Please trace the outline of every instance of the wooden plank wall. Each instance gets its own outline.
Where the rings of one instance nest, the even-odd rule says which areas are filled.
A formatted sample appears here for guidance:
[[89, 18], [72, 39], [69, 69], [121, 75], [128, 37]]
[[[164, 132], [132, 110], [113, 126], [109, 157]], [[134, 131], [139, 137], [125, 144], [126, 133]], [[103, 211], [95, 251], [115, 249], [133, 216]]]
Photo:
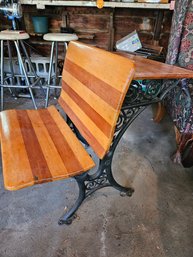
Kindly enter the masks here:
[[155, 28], [156, 21], [158, 14], [159, 10], [137, 9], [122, 9], [118, 8], [120, 9], [116, 9], [114, 21], [115, 31], [115, 41], [116, 41], [123, 37], [134, 30], [137, 30], [140, 39], [142, 43], [153, 44], [157, 44], [166, 48], [167, 48], [171, 24], [171, 11], [167, 10], [166, 11], [162, 10], [160, 11], [163, 11], [163, 22], [161, 25], [161, 30], [160, 37], [158, 42], [154, 42]]
[[107, 8], [99, 9], [92, 7], [56, 7], [46, 6], [46, 9], [42, 10], [38, 10], [35, 6], [25, 5], [23, 7], [24, 21], [27, 32], [31, 34], [34, 45], [39, 48], [47, 55], [49, 52], [49, 47], [45, 47], [41, 36], [37, 36], [33, 37], [34, 33], [34, 30], [32, 22], [32, 16], [39, 15], [46, 15], [49, 19], [49, 32], [60, 32], [60, 28], [62, 24], [62, 18], [67, 11], [69, 24], [80, 36], [80, 40], [103, 48], [111, 50], [116, 41], [135, 30], [137, 30], [142, 43], [157, 44], [167, 49], [172, 17], [172, 12], [168, 10], [161, 10], [163, 13], [163, 21], [161, 25], [161, 31], [159, 39], [155, 41], [155, 25], [159, 10], [141, 9], [117, 8]]

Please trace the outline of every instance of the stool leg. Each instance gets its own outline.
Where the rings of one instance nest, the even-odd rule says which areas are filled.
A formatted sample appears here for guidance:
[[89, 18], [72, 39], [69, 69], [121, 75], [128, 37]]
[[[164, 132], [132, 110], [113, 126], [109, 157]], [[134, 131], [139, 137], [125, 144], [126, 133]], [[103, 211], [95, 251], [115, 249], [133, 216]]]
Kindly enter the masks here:
[[29, 69], [31, 73], [33, 73], [34, 76], [36, 76], [36, 73], [31, 61], [30, 57], [29, 56], [25, 46], [23, 42], [21, 40], [20, 43], [22, 47], [24, 53], [28, 61], [29, 65]]
[[58, 42], [56, 42], [55, 45], [55, 86], [57, 82], [58, 68], [57, 70], [58, 58]]
[[25, 79], [30, 93], [34, 107], [36, 110], [37, 108], [34, 97], [32, 90], [30, 87], [30, 83], [28, 77], [27, 78], [27, 73], [23, 62], [19, 48], [19, 46], [18, 41], [14, 41], [18, 56], [20, 64], [22, 68], [22, 70], [24, 74]]
[[68, 46], [67, 42], [64, 42], [65, 50], [66, 52], [68, 47]]
[[20, 41], [21, 46], [24, 54], [25, 55], [28, 62], [28, 64], [29, 72], [33, 74], [34, 78], [31, 78], [31, 81], [33, 84], [36, 76], [36, 73], [31, 61], [31, 60], [28, 54], [24, 44], [23, 41]]
[[[54, 86], [57, 86], [58, 84], [58, 66], [57, 68], [58, 64], [58, 42], [56, 42], [55, 45], [55, 73]], [[56, 88], [54, 88], [54, 89], [55, 99], [56, 97]]]
[[[27, 51], [23, 41], [20, 41], [23, 51], [28, 61], [30, 74], [31, 72], [34, 77], [31, 78], [32, 83], [33, 83], [37, 84], [37, 80], [39, 83], [39, 85], [42, 91], [44, 92], [42, 85], [42, 82], [40, 78], [37, 74], [33, 65], [31, 61], [31, 59]], [[35, 82], [36, 80], [36, 83]]]
[[60, 218], [58, 222], [59, 225], [66, 224], [66, 225], [70, 225], [75, 218], [76, 218], [76, 214], [75, 213], [81, 205], [84, 200], [86, 197], [86, 188], [84, 183], [85, 177], [87, 175], [86, 173], [79, 176], [76, 176], [75, 178], [78, 184], [79, 190], [79, 195], [74, 205], [61, 217]]
[[48, 105], [49, 95], [50, 90], [51, 78], [52, 71], [53, 59], [54, 52], [55, 42], [52, 42], [51, 49], [50, 59], [49, 70], [48, 76], [47, 87], [46, 96], [46, 100], [45, 107], [49, 106]]
[[3, 87], [4, 83], [4, 55], [3, 51], [4, 43], [2, 39], [1, 42], [1, 111], [3, 110], [4, 104], [4, 85]]
[[[11, 79], [11, 84], [14, 85], [16, 84], [14, 74], [13, 62], [11, 50], [10, 43], [8, 39], [7, 41], [8, 51], [9, 61], [9, 65], [11, 72], [11, 77], [10, 81]], [[13, 93], [11, 89], [12, 88], [9, 88], [11, 93], [11, 94], [15, 96], [15, 92]]]

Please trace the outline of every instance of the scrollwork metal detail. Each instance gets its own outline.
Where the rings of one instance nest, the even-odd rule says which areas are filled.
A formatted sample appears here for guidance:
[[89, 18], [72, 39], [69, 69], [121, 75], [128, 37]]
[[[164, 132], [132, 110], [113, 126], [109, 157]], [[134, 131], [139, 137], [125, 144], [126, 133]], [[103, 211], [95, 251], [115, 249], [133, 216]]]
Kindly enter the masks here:
[[[134, 191], [131, 187], [125, 187], [121, 185], [114, 179], [111, 168], [112, 159], [113, 159], [114, 152], [122, 136], [130, 125], [135, 119], [147, 106], [160, 101], [163, 100], [167, 93], [178, 84], [178, 81], [170, 81], [166, 83], [162, 84], [162, 81], [155, 81], [133, 81], [128, 91], [121, 110], [116, 126], [112, 143], [109, 150], [104, 157], [100, 160], [96, 169], [93, 174], [85, 173], [75, 177], [79, 187], [79, 196], [73, 207], [63, 216], [59, 219], [59, 224], [68, 224], [72, 221], [74, 213], [79, 207], [84, 199], [89, 196], [94, 192], [102, 187], [111, 186], [115, 188], [125, 195], [131, 196]], [[84, 143], [84, 141], [79, 133], [74, 129], [75, 132], [80, 140]]]
[[108, 181], [106, 172], [104, 170], [101, 175], [98, 177], [94, 179], [86, 181], [85, 182], [86, 196], [90, 195], [92, 193], [98, 189], [104, 187], [108, 186], [110, 185]]
[[150, 80], [152, 81], [144, 80], [133, 80], [132, 82], [125, 98], [123, 106], [127, 105], [131, 106], [133, 105], [135, 106], [141, 104], [139, 105], [149, 104], [149, 101], [154, 99], [158, 97], [158, 96], [162, 90], [162, 81], [160, 80]]
[[140, 106], [138, 107], [132, 107], [134, 108], [126, 107], [126, 106], [121, 109], [120, 113], [116, 126], [113, 139], [112, 141], [111, 148], [116, 147], [117, 143], [118, 143], [117, 140], [119, 141], [122, 136], [126, 130], [132, 122], [139, 114], [139, 113], [145, 108]]

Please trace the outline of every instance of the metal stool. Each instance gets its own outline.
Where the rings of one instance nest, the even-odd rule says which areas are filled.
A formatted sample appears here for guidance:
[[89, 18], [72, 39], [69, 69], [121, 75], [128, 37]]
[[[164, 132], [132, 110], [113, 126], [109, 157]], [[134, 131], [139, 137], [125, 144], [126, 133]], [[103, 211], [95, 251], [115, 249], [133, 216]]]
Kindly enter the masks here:
[[[1, 31], [0, 34], [1, 47], [0, 62], [0, 70], [1, 68], [0, 74], [1, 78], [0, 82], [1, 92], [1, 110], [3, 110], [4, 106], [4, 88], [15, 88], [28, 89], [35, 109], [37, 109], [37, 108], [32, 90], [32, 88], [39, 80], [31, 63], [30, 58], [24, 45], [23, 40], [28, 39], [29, 35], [25, 32], [21, 31], [11, 31], [5, 30], [7, 31]], [[20, 74], [15, 74], [12, 59], [12, 51], [10, 43], [13, 42], [15, 47], [19, 66]], [[7, 46], [8, 53], [10, 70], [10, 74], [6, 74], [4, 68], [4, 51]], [[18, 77], [21, 77], [20, 81], [21, 83], [18, 82]], [[25, 60], [27, 60], [28, 64], [28, 65], [26, 65]], [[20, 49], [23, 53], [23, 58], [22, 55]], [[28, 66], [28, 71], [27, 71], [26, 67], [27, 66]], [[4, 44], [6, 40], [7, 44]], [[16, 78], [18, 83], [16, 83]]]
[[[48, 76], [47, 84], [46, 99], [45, 107], [49, 106], [48, 105], [49, 98], [50, 88], [61, 88], [61, 86], [59, 86], [57, 82], [58, 80], [58, 71], [57, 67], [58, 61], [58, 42], [63, 42], [64, 44], [64, 50], [68, 49], [67, 48], [67, 42], [69, 42], [73, 40], [78, 40], [78, 36], [76, 34], [58, 33], [48, 33], [44, 35], [43, 39], [47, 41], [51, 41], [52, 43], [51, 47], [50, 60]], [[52, 73], [53, 62], [54, 56], [54, 49], [55, 51], [55, 60], [54, 79], [54, 85], [51, 85]]]

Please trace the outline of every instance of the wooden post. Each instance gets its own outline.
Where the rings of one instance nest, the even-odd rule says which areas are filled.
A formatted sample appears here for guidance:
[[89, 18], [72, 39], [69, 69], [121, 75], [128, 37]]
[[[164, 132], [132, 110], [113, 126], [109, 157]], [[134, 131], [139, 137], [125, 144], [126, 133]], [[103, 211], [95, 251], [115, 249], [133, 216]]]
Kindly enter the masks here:
[[109, 29], [109, 45], [108, 49], [109, 51], [113, 51], [114, 43], [114, 8], [110, 14], [110, 18]]

